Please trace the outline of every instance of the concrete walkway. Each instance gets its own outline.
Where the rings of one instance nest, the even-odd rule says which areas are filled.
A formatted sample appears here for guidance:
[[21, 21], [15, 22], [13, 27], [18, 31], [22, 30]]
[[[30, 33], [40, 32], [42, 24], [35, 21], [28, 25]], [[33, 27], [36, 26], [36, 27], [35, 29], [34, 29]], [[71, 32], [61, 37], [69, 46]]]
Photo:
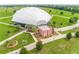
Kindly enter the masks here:
[[37, 38], [34, 36], [34, 33], [30, 33], [35, 41], [36, 42], [38, 42]]
[[73, 25], [61, 28], [56, 28], [56, 31], [65, 31], [70, 30], [74, 28], [79, 27], [79, 25], [77, 24], [75, 24]]
[[[51, 38], [44, 39], [42, 40], [43, 44], [45, 44], [51, 42], [55, 40], [61, 39], [66, 37], [66, 34], [60, 34], [60, 35], [49, 37]], [[72, 36], [75, 36], [75, 33], [72, 33]]]

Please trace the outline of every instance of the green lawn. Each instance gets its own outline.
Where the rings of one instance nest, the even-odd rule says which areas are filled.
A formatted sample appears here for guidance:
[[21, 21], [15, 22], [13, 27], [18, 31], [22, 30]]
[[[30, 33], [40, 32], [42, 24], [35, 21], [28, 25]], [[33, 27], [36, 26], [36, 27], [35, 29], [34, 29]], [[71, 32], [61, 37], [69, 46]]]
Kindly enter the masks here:
[[0, 19], [0, 23], [1, 22], [12, 24], [14, 22], [10, 21], [12, 20], [12, 17], [10, 17], [8, 18]]
[[[69, 17], [75, 17], [79, 18], [79, 13], [76, 13], [72, 14], [72, 12], [62, 10], [51, 8], [41, 8], [44, 10], [50, 14], [51, 16], [52, 14], [55, 15], [66, 16]], [[63, 14], [61, 15], [60, 12], [63, 12]], [[50, 9], [52, 11], [49, 13]]]
[[54, 16], [51, 18], [51, 22], [52, 26], [56, 27], [57, 28], [65, 27], [71, 25], [76, 23], [70, 23], [68, 18], [66, 18], [58, 16]]
[[[10, 52], [20, 48], [22, 48], [22, 47], [34, 42], [33, 38], [32, 37], [29, 33], [24, 33], [20, 35], [9, 41], [0, 46], [0, 54], [2, 54]], [[18, 41], [18, 45], [12, 48], [8, 48], [7, 46], [8, 42], [13, 41], [13, 40], [17, 40]]]
[[38, 52], [37, 53], [36, 49], [34, 49], [28, 52], [31, 54], [40, 54], [38, 53], [45, 54], [77, 54], [78, 53], [79, 55], [79, 38], [74, 38], [76, 37], [72, 38], [71, 40], [62, 39], [56, 40], [47, 44], [44, 45], [42, 50]]
[[12, 16], [15, 12], [14, 11], [14, 10], [18, 10], [22, 8], [23, 7], [0, 7], [0, 17]]
[[[6, 39], [19, 32], [21, 30], [15, 27], [10, 26], [2, 24], [0, 24], [0, 42]], [[9, 32], [9, 33], [8, 34], [8, 32]]]
[[[51, 15], [53, 15], [52, 19], [51, 17], [51, 22], [52, 26], [59, 28], [61, 27], [65, 27], [71, 25], [76, 23], [70, 23], [69, 20], [71, 17], [75, 17], [79, 18], [79, 13], [75, 13], [74, 15], [70, 12], [62, 10], [55, 9], [51, 8], [41, 8], [46, 11]], [[60, 12], [64, 12], [63, 13], [61, 16]], [[51, 11], [51, 12], [48, 11], [52, 10]], [[52, 23], [55, 22], [55, 24]], [[58, 15], [60, 16], [55, 16]], [[68, 17], [70, 18], [65, 18]]]

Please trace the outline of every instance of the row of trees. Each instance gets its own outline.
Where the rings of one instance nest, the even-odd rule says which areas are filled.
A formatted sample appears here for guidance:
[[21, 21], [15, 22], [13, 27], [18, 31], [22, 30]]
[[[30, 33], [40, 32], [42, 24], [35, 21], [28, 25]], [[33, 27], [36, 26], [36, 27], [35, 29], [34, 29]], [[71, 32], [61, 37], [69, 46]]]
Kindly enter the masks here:
[[[70, 33], [69, 32], [66, 36], [67, 39], [71, 39], [72, 38], [72, 34]], [[79, 37], [79, 32], [78, 30], [75, 34], [76, 37]]]
[[79, 7], [77, 6], [68, 6], [70, 5], [66, 6], [64, 6], [58, 5], [60, 6], [55, 6], [52, 8], [63, 10], [73, 12], [79, 13]]

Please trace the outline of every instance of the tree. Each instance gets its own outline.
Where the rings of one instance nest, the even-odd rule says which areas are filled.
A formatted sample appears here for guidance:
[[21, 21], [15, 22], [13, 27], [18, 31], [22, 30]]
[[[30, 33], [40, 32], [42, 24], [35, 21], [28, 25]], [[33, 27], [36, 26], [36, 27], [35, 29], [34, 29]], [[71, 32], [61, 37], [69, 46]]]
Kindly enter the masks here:
[[72, 12], [71, 14], [74, 15], [76, 13]]
[[42, 49], [43, 47], [43, 45], [41, 41], [39, 41], [38, 43], [37, 41], [36, 48], [38, 51]]
[[63, 13], [64, 12], [60, 12], [61, 16]]
[[13, 10], [13, 13], [17, 12], [15, 11], [17, 10]]
[[78, 30], [75, 34], [76, 37], [79, 37], [79, 32]]
[[23, 47], [20, 51], [20, 54], [28, 54], [28, 50], [27, 52], [26, 48]]
[[55, 20], [54, 22], [53, 20], [53, 24], [56, 24]]
[[69, 32], [66, 36], [67, 39], [71, 39], [72, 38], [72, 34], [70, 33]]
[[49, 13], [53, 12], [51, 11], [53, 10], [49, 10]]
[[70, 18], [69, 21], [71, 23], [77, 22], [77, 19], [79, 18], [74, 17], [72, 18]]

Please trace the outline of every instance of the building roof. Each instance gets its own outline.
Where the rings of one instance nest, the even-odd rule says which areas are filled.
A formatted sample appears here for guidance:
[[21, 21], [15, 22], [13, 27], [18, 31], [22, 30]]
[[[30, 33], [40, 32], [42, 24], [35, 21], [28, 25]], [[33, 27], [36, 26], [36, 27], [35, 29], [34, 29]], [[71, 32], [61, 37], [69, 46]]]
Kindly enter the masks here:
[[49, 23], [47, 22], [49, 21], [51, 17], [48, 13], [41, 9], [36, 7], [26, 7], [24, 8], [23, 8], [17, 11], [13, 16], [12, 21], [25, 24], [30, 24], [37, 25]]

